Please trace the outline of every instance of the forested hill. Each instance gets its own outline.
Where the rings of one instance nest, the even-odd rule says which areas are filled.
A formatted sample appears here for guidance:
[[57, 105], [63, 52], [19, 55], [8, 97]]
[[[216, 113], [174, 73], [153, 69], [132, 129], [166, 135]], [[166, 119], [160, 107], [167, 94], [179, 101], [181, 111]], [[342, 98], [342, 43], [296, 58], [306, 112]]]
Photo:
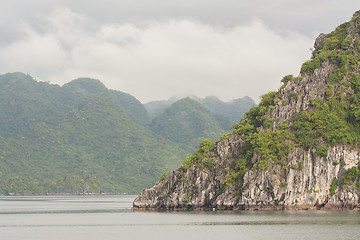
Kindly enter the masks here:
[[143, 104], [152, 119], [150, 123], [150, 127], [152, 131], [170, 140], [178, 143], [190, 155], [196, 150], [204, 138], [216, 141], [225, 133], [230, 131], [232, 125], [237, 124], [247, 110], [256, 105], [254, 101], [249, 97], [245, 97], [233, 100], [228, 102], [224, 102], [214, 96], [203, 98], [193, 96], [179, 99], [175, 97], [161, 101], [155, 101]]
[[[147, 127], [139, 123], [148, 122], [146, 113], [140, 102], [126, 94], [114, 91], [109, 91], [101, 82], [91, 79], [77, 79], [61, 87], [56, 85], [35, 81], [32, 77], [19, 73], [0, 75], [0, 193], [7, 194], [15, 193], [22, 194], [73, 193], [95, 192], [134, 193], [139, 190], [154, 183], [163, 172], [178, 166], [186, 154], [175, 144], [155, 134]], [[137, 107], [128, 108], [129, 103]]]
[[210, 139], [214, 141], [218, 140], [220, 136], [227, 132], [231, 129], [231, 124], [228, 119], [221, 115], [216, 115], [209, 111], [208, 109], [198, 102], [189, 98], [185, 98], [179, 100], [174, 103], [162, 113], [152, 120], [150, 127], [154, 132], [174, 142], [176, 142], [184, 149], [191, 153], [197, 149], [203, 138]]
[[[62, 86], [36, 81], [31, 76], [20, 73], [9, 73], [0, 76], [0, 194], [42, 194], [65, 193], [98, 193], [102, 192], [115, 193], [136, 193], [145, 187], [153, 186], [161, 174], [179, 166], [186, 156], [190, 155], [194, 147], [204, 138], [218, 139], [223, 133], [224, 128], [230, 128], [231, 124], [223, 117], [217, 116], [200, 106], [186, 104], [188, 100], [180, 101], [167, 111], [170, 115], [164, 115], [151, 123], [150, 117], [144, 106], [134, 97], [126, 93], [108, 89], [98, 80], [87, 78], [76, 79]], [[171, 114], [175, 116], [183, 116], [187, 114], [186, 121], [173, 123], [166, 120]], [[193, 144], [188, 147], [186, 136]], [[205, 129], [198, 128], [203, 124]]]
[[[222, 116], [230, 122], [230, 124], [237, 124], [244, 114], [246, 112], [252, 107], [256, 106], [254, 100], [247, 96], [229, 101], [225, 102], [214, 96], [208, 96], [204, 98], [200, 98], [195, 96], [184, 97], [189, 98], [199, 103], [206, 108], [215, 115]], [[151, 118], [155, 118], [165, 112], [167, 108], [172, 107], [170, 106], [181, 99], [173, 97], [167, 100], [154, 101], [144, 104], [144, 106], [148, 112]]]

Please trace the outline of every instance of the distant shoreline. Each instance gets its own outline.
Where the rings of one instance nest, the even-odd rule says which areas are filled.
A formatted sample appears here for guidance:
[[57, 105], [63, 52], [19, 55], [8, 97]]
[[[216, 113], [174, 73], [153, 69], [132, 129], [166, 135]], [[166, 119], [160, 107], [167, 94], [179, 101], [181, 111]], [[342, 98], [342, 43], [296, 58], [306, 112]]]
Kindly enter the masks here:
[[10, 193], [8, 194], [0, 194], [0, 196], [100, 196], [105, 195], [103, 196], [118, 195], [131, 195], [133, 194], [123, 193], [57, 193], [39, 194], [14, 193]]
[[210, 211], [217, 212], [234, 212], [251, 211], [249, 212], [258, 211], [265, 211], [263, 212], [272, 211], [360, 211], [360, 206], [355, 207], [337, 206], [331, 206], [319, 208], [315, 206], [311, 206], [303, 205], [305, 206], [301, 206], [273, 207], [254, 207], [244, 208], [222, 209], [211, 209], [205, 208], [201, 209], [199, 208], [191, 209], [183, 208], [185, 209], [179, 208], [172, 209], [158, 208], [144, 208], [132, 207], [133, 212], [134, 211], [145, 212], [212, 212]]

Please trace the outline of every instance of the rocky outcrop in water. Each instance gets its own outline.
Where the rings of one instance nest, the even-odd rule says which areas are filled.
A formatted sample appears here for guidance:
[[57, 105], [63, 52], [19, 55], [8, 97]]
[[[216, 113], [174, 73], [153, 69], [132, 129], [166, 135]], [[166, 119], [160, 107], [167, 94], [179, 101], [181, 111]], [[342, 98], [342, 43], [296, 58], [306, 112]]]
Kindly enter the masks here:
[[[298, 147], [289, 154], [289, 163], [285, 170], [279, 165], [271, 166], [271, 170], [265, 171], [251, 170], [247, 172], [238, 186], [232, 186], [224, 189], [223, 182], [230, 177], [228, 169], [234, 166], [234, 157], [236, 158], [243, 142], [239, 136], [232, 136], [231, 138], [221, 141], [213, 151], [219, 156], [214, 162], [214, 169], [200, 169], [199, 165], [194, 165], [186, 170], [182, 167], [171, 172], [167, 177], [152, 188], [143, 190], [139, 197], [134, 202], [134, 208], [138, 209], [197, 210], [209, 210], [213, 209], [222, 210], [271, 209], [344, 209], [350, 209], [359, 208], [359, 191], [353, 186], [340, 190], [333, 195], [329, 194], [334, 178], [340, 178], [349, 169], [357, 165], [360, 158], [359, 152], [348, 147], [342, 146], [336, 146], [330, 149], [327, 158], [318, 157], [311, 151], [305, 151]], [[302, 168], [298, 167], [299, 162], [303, 163]], [[243, 191], [236, 190], [241, 187]]]
[[200, 150], [185, 161], [183, 166], [169, 173], [154, 187], [143, 190], [133, 204], [134, 209], [177, 210], [213, 210], [278, 209], [360, 209], [360, 168], [359, 164], [360, 154], [360, 60], [360, 13], [357, 11], [350, 22], [341, 25], [331, 34], [321, 34], [316, 40], [312, 59], [302, 65], [300, 77], [287, 76], [281, 81], [285, 84], [278, 91], [266, 94], [259, 106], [249, 111], [239, 125], [235, 126], [233, 133], [225, 136], [209, 150]]

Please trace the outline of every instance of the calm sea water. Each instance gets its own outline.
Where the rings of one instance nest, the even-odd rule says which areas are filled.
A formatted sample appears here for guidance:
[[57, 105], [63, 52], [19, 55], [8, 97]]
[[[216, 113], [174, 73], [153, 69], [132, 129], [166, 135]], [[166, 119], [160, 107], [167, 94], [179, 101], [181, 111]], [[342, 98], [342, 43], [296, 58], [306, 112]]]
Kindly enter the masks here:
[[293, 240], [300, 239], [360, 239], [360, 211], [263, 211], [217, 212], [132, 212], [131, 207], [134, 196], [49, 196], [47, 197], [0, 197], [0, 240], [7, 240], [88, 240], [136, 239], [149, 240], [158, 240], [167, 239], [176, 240], [195, 239], [218, 240], [227, 239], [289, 239]]

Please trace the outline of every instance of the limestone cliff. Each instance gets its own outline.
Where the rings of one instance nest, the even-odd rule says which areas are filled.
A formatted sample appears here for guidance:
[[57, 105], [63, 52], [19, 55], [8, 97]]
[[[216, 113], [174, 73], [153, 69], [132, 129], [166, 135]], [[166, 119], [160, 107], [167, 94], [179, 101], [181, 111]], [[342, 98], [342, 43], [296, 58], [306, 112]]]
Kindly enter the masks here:
[[163, 177], [159, 183], [150, 189], [144, 189], [133, 204], [135, 209], [199, 210], [220, 209], [301, 209], [344, 208], [351, 209], [360, 208], [360, 168], [359, 164], [360, 154], [360, 78], [360, 12], [356, 12], [350, 21], [341, 25], [334, 31], [328, 34], [321, 34], [315, 41], [312, 59], [302, 65], [299, 77], [286, 76], [282, 79], [283, 85], [278, 91], [265, 94], [259, 106], [250, 110], [239, 124], [234, 126], [232, 133], [224, 136], [215, 144], [204, 141], [197, 152], [185, 160], [184, 165]]

